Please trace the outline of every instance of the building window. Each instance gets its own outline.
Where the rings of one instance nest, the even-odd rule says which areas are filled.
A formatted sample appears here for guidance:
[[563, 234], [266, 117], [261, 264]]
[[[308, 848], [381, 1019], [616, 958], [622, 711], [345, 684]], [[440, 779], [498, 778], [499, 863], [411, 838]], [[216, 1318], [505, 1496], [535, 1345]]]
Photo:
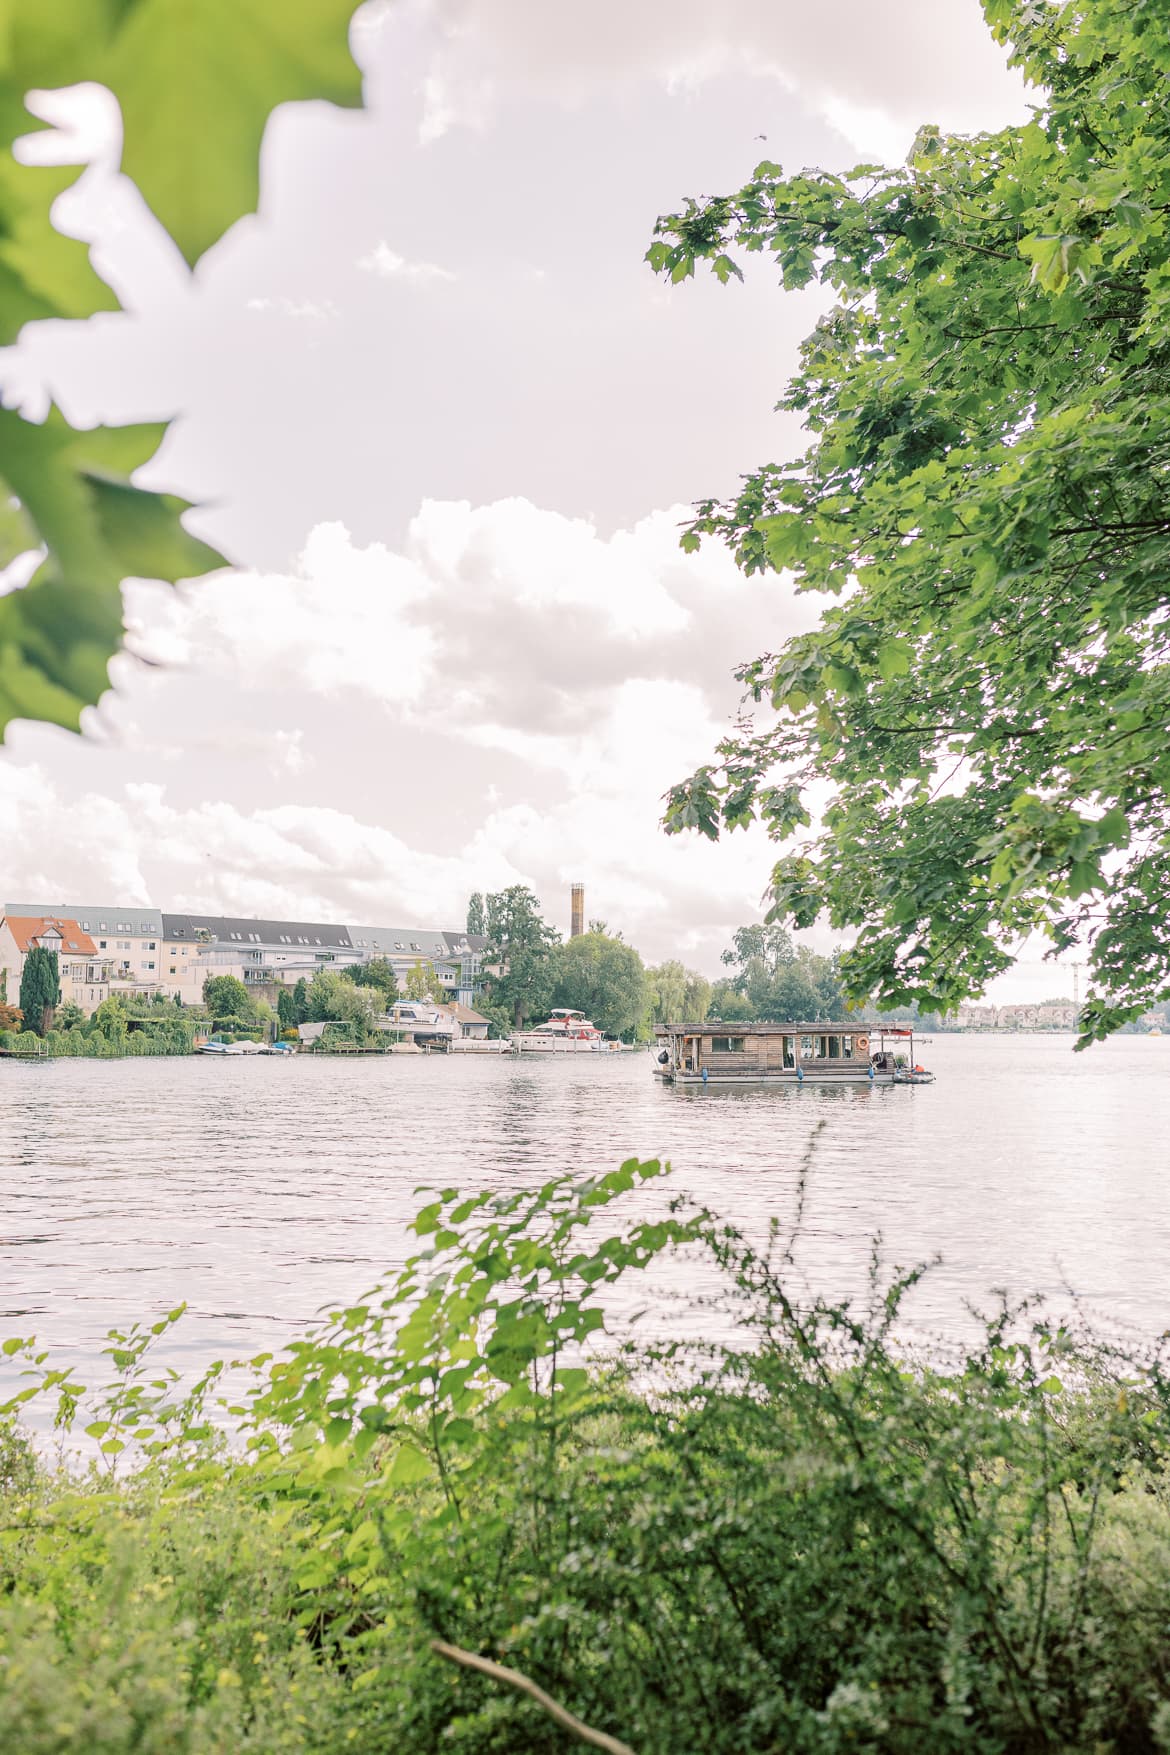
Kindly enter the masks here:
[[169, 969], [170, 975], [174, 976], [177, 972], [176, 967], [172, 965]]
[[712, 1051], [716, 1053], [745, 1053], [745, 1039], [741, 1037], [725, 1037], [719, 1036], [712, 1039]]
[[178, 948], [173, 945], [170, 948], [170, 955], [177, 956], [178, 952]]
[[99, 941], [99, 949], [103, 950], [107, 948], [107, 941], [103, 939]]
[[147, 961], [146, 967], [149, 971], [153, 971], [155, 968], [155, 963], [152, 961]]
[[150, 941], [147, 946], [148, 950], [152, 951], [156, 950], [156, 941]]

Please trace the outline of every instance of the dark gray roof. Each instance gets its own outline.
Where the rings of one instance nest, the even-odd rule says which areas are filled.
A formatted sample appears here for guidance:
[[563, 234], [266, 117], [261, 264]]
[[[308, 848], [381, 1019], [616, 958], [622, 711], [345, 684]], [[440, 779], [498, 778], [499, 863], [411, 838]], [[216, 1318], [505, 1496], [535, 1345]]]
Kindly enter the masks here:
[[333, 924], [207, 916], [200, 914], [163, 913], [163, 938], [197, 943], [200, 933], [209, 932], [216, 941], [232, 945], [260, 945], [285, 947], [322, 947], [348, 950], [353, 948], [348, 927]]
[[486, 949], [488, 941], [485, 935], [467, 933], [463, 931], [443, 929], [442, 936], [446, 939], [450, 954], [459, 954], [468, 952], [481, 953]]
[[368, 958], [421, 955], [430, 958], [444, 958], [451, 954], [447, 941], [447, 935], [436, 928], [415, 926], [387, 927], [352, 925], [348, 928], [352, 945]]
[[122, 932], [137, 936], [162, 938], [163, 934], [163, 916], [159, 910], [116, 903], [101, 905], [80, 905], [71, 903], [27, 904], [7, 903], [4, 913], [16, 917], [66, 918], [77, 921], [90, 935]]

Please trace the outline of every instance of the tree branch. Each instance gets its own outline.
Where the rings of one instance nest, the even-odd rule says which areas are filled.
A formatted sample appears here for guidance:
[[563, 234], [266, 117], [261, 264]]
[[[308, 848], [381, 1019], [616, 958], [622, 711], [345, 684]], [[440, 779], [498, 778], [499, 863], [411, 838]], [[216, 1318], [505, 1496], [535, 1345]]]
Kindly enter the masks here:
[[604, 1751], [609, 1755], [635, 1755], [629, 1746], [603, 1732], [593, 1729], [555, 1701], [538, 1685], [520, 1672], [438, 1639], [431, 1639], [430, 1646], [434, 1653], [460, 1666], [473, 1670], [526, 1694], [549, 1716], [579, 1742]]

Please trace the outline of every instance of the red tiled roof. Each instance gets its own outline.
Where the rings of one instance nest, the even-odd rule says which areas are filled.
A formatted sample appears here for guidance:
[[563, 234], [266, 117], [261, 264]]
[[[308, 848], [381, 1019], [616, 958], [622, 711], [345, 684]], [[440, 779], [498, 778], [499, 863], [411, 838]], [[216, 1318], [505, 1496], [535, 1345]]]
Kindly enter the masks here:
[[60, 949], [66, 953], [90, 956], [96, 955], [97, 948], [92, 938], [83, 931], [76, 920], [52, 917], [20, 917], [6, 916], [3, 921], [9, 929], [19, 951], [26, 953], [33, 944], [39, 941], [47, 928], [55, 928], [61, 935], [62, 941]]

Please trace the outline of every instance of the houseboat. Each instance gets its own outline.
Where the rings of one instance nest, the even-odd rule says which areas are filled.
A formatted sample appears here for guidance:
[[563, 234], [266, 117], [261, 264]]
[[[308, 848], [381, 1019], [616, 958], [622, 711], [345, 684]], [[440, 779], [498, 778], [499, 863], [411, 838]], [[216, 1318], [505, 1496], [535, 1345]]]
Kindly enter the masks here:
[[688, 1085], [791, 1084], [816, 1083], [919, 1084], [933, 1082], [933, 1075], [917, 1063], [912, 1029], [905, 1027], [868, 1028], [854, 1023], [707, 1022], [655, 1026], [654, 1073], [668, 1082]]
[[531, 1030], [517, 1031], [511, 1038], [513, 1050], [521, 1054], [539, 1053], [543, 1054], [588, 1053], [598, 1054], [619, 1048], [620, 1044], [607, 1042], [601, 1031], [580, 1011], [567, 1008], [555, 1008], [547, 1021]]

